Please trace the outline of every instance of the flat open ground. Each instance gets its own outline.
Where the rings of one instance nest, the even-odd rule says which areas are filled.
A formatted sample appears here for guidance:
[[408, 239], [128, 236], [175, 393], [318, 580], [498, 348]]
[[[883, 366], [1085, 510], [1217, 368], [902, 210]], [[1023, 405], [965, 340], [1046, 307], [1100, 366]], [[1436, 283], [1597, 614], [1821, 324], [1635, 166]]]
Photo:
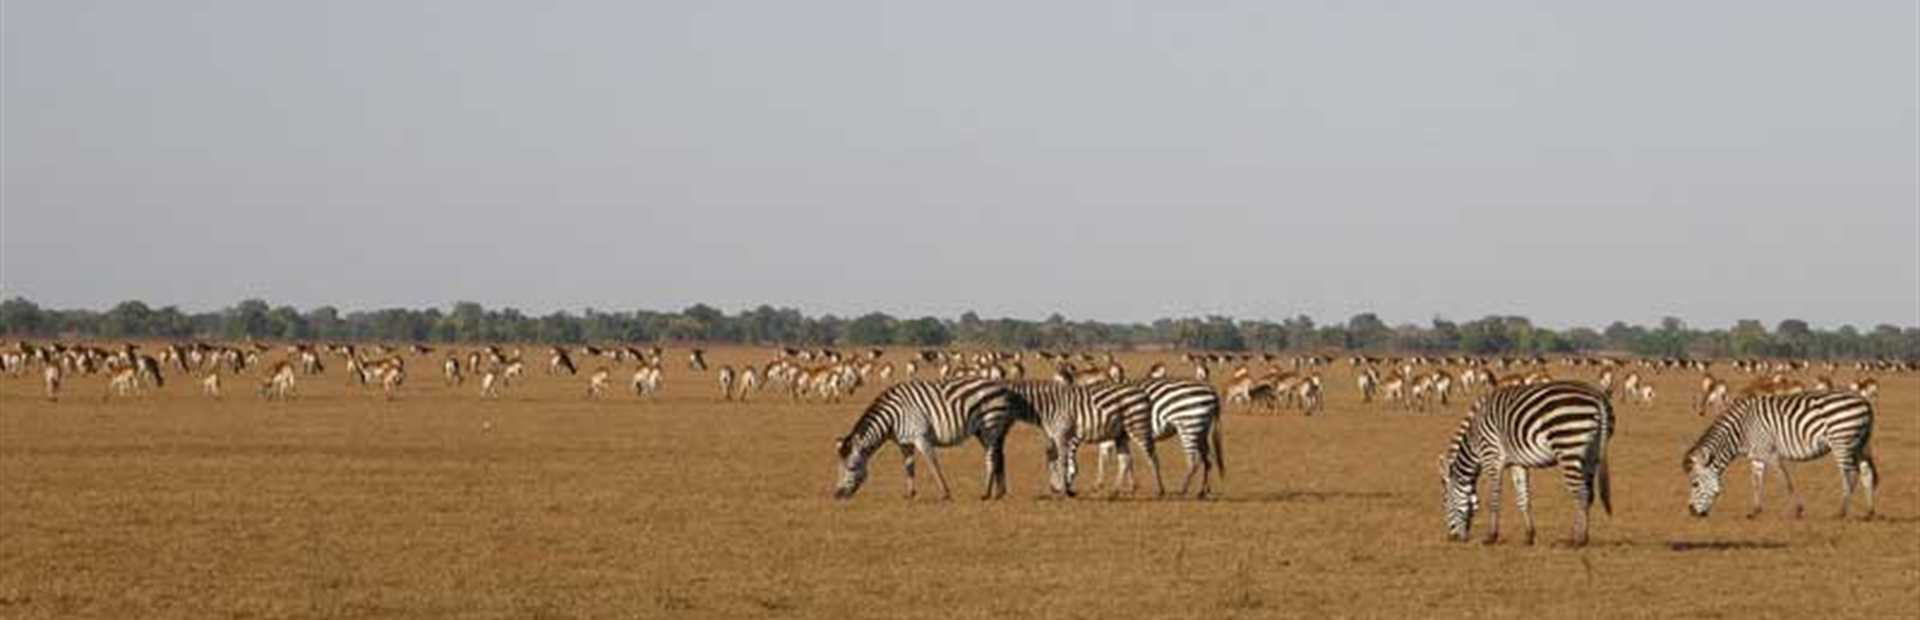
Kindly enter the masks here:
[[[836, 616], [869, 617], [1568, 616], [1880, 616], [1914, 614], [1920, 556], [1920, 376], [1884, 375], [1874, 446], [1883, 474], [1879, 521], [1834, 521], [1839, 478], [1829, 460], [1794, 468], [1810, 516], [1795, 521], [1776, 477], [1766, 515], [1742, 519], [1750, 488], [1744, 463], [1729, 473], [1728, 492], [1708, 520], [1686, 517], [1680, 456], [1705, 422], [1691, 413], [1697, 374], [1659, 376], [1660, 401], [1652, 410], [1623, 405], [1612, 449], [1615, 514], [1596, 517], [1591, 547], [1566, 549], [1571, 500], [1553, 475], [1533, 480], [1542, 545], [1517, 545], [1518, 519], [1508, 518], [1508, 542], [1493, 547], [1445, 542], [1434, 460], [1464, 407], [1422, 415], [1361, 405], [1344, 363], [1328, 371], [1329, 411], [1315, 418], [1230, 411], [1225, 427], [1229, 475], [1219, 501], [1045, 500], [1036, 431], [1020, 427], [1010, 439], [1012, 493], [1004, 502], [980, 503], [980, 450], [971, 444], [943, 453], [958, 499], [903, 501], [898, 452], [881, 452], [870, 484], [850, 503], [827, 499], [835, 468], [831, 446], [876, 389], [841, 404], [792, 404], [768, 391], [750, 404], [720, 402], [710, 375], [693, 375], [671, 354], [665, 395], [650, 403], [624, 393], [600, 403], [583, 399], [585, 377], [533, 376], [497, 401], [481, 401], [474, 386], [442, 388], [430, 359], [413, 360], [411, 383], [397, 402], [346, 384], [340, 370], [303, 381], [298, 401], [265, 404], [243, 379], [230, 381], [225, 402], [206, 401], [186, 379], [140, 399], [101, 402], [104, 377], [77, 378], [58, 404], [42, 400], [37, 376], [0, 379], [0, 617], [577, 617]], [[766, 350], [728, 349], [713, 354], [714, 363], [765, 360]], [[1161, 355], [1122, 358], [1137, 373]], [[1162, 454], [1173, 473], [1185, 466], [1177, 449]]]

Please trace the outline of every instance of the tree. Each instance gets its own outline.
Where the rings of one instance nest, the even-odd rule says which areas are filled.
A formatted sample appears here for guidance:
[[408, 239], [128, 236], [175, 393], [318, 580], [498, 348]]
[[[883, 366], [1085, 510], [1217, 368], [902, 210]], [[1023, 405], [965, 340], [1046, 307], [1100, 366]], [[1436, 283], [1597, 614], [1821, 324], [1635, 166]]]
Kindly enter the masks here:
[[864, 346], [876, 346], [894, 343], [894, 319], [886, 314], [876, 312], [864, 315], [846, 324], [841, 342], [851, 345]]
[[951, 332], [943, 322], [933, 317], [923, 317], [898, 324], [895, 330], [895, 343], [902, 345], [924, 347], [940, 347], [948, 345], [953, 340]]
[[152, 311], [145, 303], [138, 301], [123, 301], [115, 306], [102, 316], [99, 327], [101, 336], [109, 338], [141, 338], [149, 335], [149, 324], [152, 319]]
[[1353, 315], [1349, 320], [1346, 328], [1349, 341], [1349, 348], [1367, 350], [1379, 349], [1388, 343], [1392, 336], [1392, 330], [1372, 312]]
[[14, 297], [0, 303], [0, 332], [11, 336], [46, 335], [50, 331], [46, 315], [37, 304], [21, 297]]
[[270, 338], [274, 335], [271, 322], [268, 316], [271, 308], [264, 300], [250, 299], [242, 302], [226, 312], [222, 330], [226, 338], [236, 340], [253, 340]]

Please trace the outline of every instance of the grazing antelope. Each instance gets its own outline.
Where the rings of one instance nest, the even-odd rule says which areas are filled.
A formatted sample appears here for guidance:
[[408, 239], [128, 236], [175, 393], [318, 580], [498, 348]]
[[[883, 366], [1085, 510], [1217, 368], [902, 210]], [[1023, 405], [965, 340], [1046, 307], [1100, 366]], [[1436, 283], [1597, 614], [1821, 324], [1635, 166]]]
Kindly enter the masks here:
[[499, 398], [499, 389], [505, 382], [501, 374], [497, 371], [490, 369], [484, 372], [481, 378], [480, 385], [480, 395], [484, 398]]
[[589, 399], [597, 399], [603, 397], [610, 383], [610, 369], [605, 366], [601, 366], [591, 375], [587, 389], [587, 395]]
[[734, 395], [734, 385], [736, 378], [735, 370], [729, 365], [722, 365], [719, 370], [717, 379], [723, 396], [723, 400], [732, 400]]
[[294, 367], [291, 362], [282, 360], [271, 367], [267, 377], [260, 386], [260, 395], [268, 400], [283, 400], [294, 396], [296, 385]]
[[[740, 375], [740, 380], [739, 399], [744, 402], [748, 400], [749, 393], [760, 389], [761, 383], [760, 375], [757, 369], [751, 365], [746, 365]], [[891, 364], [887, 367], [891, 368]]]
[[558, 374], [560, 371], [564, 371], [570, 376], [577, 374], [577, 368], [565, 349], [560, 347], [552, 347], [549, 365], [547, 369], [547, 374], [552, 375]]
[[375, 372], [380, 377], [384, 398], [390, 401], [394, 399], [397, 389], [403, 385], [405, 374], [404, 367], [397, 364], [381, 365]]
[[688, 357], [690, 370], [699, 371], [705, 371], [708, 367], [707, 363], [704, 358], [705, 350], [696, 348], [691, 350]]
[[1380, 381], [1377, 371], [1373, 367], [1369, 366], [1356, 374], [1356, 385], [1363, 398], [1363, 403], [1372, 403]]
[[63, 372], [60, 366], [56, 364], [49, 364], [43, 372], [43, 376], [47, 398], [50, 401], [57, 401], [58, 395], [63, 379]]
[[221, 399], [221, 387], [222, 381], [219, 374], [217, 372], [210, 373], [201, 381], [202, 391], [203, 394], [216, 400]]
[[131, 368], [123, 368], [113, 374], [102, 397], [103, 402], [112, 396], [132, 396], [138, 391], [139, 385], [138, 374]]
[[1697, 416], [1704, 416], [1709, 410], [1723, 408], [1728, 402], [1728, 388], [1725, 382], [1708, 375], [1703, 379], [1702, 386], [1703, 391], [1699, 402], [1696, 408]]
[[1877, 380], [1871, 377], [1867, 377], [1853, 382], [1849, 386], [1849, 390], [1854, 392], [1871, 401], [1876, 400], [1879, 387]]
[[442, 366], [445, 384], [450, 387], [464, 384], [464, 379], [459, 360], [450, 353], [444, 361]]
[[663, 373], [657, 366], [643, 365], [634, 372], [631, 381], [632, 387], [637, 396], [653, 396], [657, 394]]

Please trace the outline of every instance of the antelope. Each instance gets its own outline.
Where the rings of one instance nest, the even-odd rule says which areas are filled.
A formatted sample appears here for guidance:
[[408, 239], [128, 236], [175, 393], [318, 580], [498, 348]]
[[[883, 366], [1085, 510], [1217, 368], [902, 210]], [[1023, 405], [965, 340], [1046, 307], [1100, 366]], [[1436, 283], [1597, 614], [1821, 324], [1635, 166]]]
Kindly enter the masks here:
[[217, 372], [209, 373], [201, 382], [202, 394], [217, 400], [221, 398], [221, 385], [222, 381], [219, 374]]
[[591, 375], [587, 389], [587, 395], [589, 399], [597, 399], [603, 397], [610, 383], [610, 369], [605, 366], [601, 366]]
[[56, 364], [49, 364], [43, 372], [43, 377], [45, 385], [46, 394], [48, 401], [57, 401], [58, 395], [63, 379], [63, 372], [60, 366]]
[[723, 396], [723, 400], [733, 400], [734, 386], [736, 378], [735, 370], [729, 365], [722, 365], [719, 370], [717, 380]]

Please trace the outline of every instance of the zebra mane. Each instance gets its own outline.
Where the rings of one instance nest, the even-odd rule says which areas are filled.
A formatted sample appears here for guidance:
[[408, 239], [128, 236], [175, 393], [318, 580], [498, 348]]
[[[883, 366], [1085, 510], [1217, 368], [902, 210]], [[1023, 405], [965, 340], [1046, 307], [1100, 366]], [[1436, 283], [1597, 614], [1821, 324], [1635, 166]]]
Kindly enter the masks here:
[[871, 450], [881, 442], [872, 439], [882, 436], [888, 429], [889, 420], [882, 413], [892, 401], [893, 388], [889, 388], [873, 401], [856, 420], [851, 430], [838, 440], [840, 454], [843, 458], [849, 454], [850, 449], [857, 447], [862, 450]]
[[[1688, 450], [1684, 452], [1681, 461], [1682, 471], [1691, 471], [1691, 462], [1695, 454], [1713, 448], [1722, 443], [1730, 442], [1736, 415], [1739, 411], [1738, 405], [1743, 404], [1744, 399], [1728, 404], [1724, 411], [1715, 419]], [[1708, 465], [1713, 466], [1713, 454], [1708, 452]]]

